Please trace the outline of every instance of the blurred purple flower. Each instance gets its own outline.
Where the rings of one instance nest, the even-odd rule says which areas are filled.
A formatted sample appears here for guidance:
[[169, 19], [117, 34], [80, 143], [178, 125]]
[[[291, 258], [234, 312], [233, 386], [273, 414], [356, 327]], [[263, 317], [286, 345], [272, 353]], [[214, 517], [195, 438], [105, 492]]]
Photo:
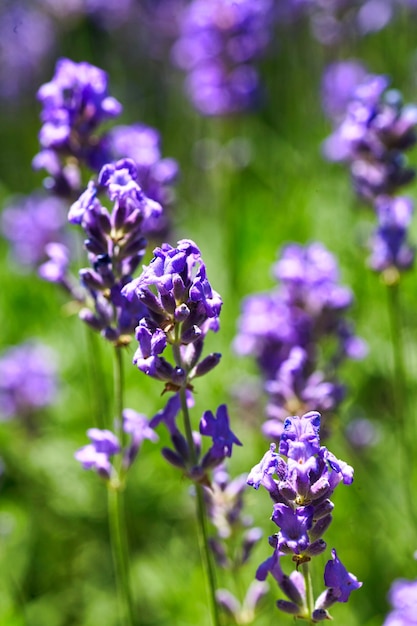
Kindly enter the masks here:
[[55, 45], [56, 37], [56, 30], [50, 17], [31, 1], [5, 0], [0, 7], [0, 97], [15, 107], [20, 95], [33, 89], [34, 85]]
[[57, 395], [57, 374], [55, 354], [43, 344], [35, 342], [26, 342], [17, 346], [11, 347], [0, 355], [0, 414], [4, 420], [14, 417], [28, 417], [37, 411], [53, 403]]
[[380, 196], [374, 204], [378, 219], [378, 227], [371, 240], [371, 256], [368, 263], [375, 271], [382, 272], [390, 268], [401, 270], [410, 269], [414, 263], [415, 249], [407, 243], [408, 230], [411, 223], [413, 211], [413, 203], [411, 199], [406, 197], [392, 197]]
[[323, 74], [321, 86], [322, 106], [327, 116], [336, 121], [345, 114], [347, 107], [356, 87], [365, 79], [367, 72], [363, 64], [358, 61], [352, 59], [350, 60], [334, 62], [327, 66]]
[[[350, 324], [346, 318], [346, 312], [353, 302], [353, 295], [349, 289], [340, 285], [337, 263], [332, 254], [318, 242], [305, 246], [294, 244], [285, 246], [280, 258], [274, 267], [274, 275], [280, 282], [280, 287], [268, 293], [249, 296], [243, 302], [238, 333], [233, 344], [238, 354], [255, 356], [256, 360], [265, 380], [265, 388], [268, 393], [267, 415], [269, 419], [263, 429], [267, 436], [278, 438], [282, 431], [283, 421], [290, 413], [319, 409], [326, 417], [337, 408], [344, 396], [344, 388], [336, 378], [338, 366], [347, 358], [363, 358], [366, 352], [365, 343], [354, 335]], [[321, 357], [321, 346], [333, 337], [333, 352], [327, 351], [326, 361]]]
[[389, 599], [393, 610], [389, 613], [382, 626], [413, 626], [417, 625], [417, 580], [414, 581], [402, 579], [398, 579], [393, 582], [389, 593]]
[[86, 431], [91, 443], [77, 450], [74, 455], [75, 459], [81, 463], [84, 469], [92, 469], [105, 479], [110, 480], [112, 472], [111, 457], [120, 452], [120, 445], [116, 436], [110, 430], [101, 430], [97, 428], [92, 428]]
[[172, 51], [175, 63], [188, 73], [186, 83], [187, 92], [196, 109], [204, 115], [226, 115], [242, 111], [252, 107], [257, 100], [259, 89], [259, 77], [252, 63], [264, 53], [271, 35], [272, 15], [272, 2], [268, 0], [261, 0], [256, 3], [246, 0], [193, 0], [183, 13], [180, 25], [180, 35]]
[[7, 203], [2, 213], [1, 226], [3, 234], [10, 242], [14, 258], [23, 266], [27, 266], [32, 269], [36, 267], [47, 258], [46, 246], [53, 242], [63, 242], [67, 208], [65, 203], [57, 197], [38, 194], [16, 198]]

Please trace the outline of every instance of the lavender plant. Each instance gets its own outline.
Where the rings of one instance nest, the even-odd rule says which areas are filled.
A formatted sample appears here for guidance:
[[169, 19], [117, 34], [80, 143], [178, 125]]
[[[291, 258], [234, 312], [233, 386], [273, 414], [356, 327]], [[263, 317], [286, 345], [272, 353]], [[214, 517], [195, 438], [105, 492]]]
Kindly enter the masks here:
[[238, 333], [234, 345], [238, 354], [255, 356], [259, 368], [263, 376], [268, 397], [266, 411], [268, 419], [262, 427], [265, 434], [272, 438], [280, 438], [285, 420], [292, 413], [318, 409], [323, 413], [327, 431], [330, 426], [329, 420], [344, 397], [344, 386], [337, 380], [338, 369], [346, 358], [361, 359], [367, 351], [364, 342], [354, 335], [352, 324], [346, 318], [346, 313], [353, 304], [353, 295], [349, 289], [340, 285], [336, 259], [319, 242], [304, 247], [296, 243], [286, 246], [274, 268], [274, 275], [280, 282], [280, 287], [268, 293], [249, 296], [243, 301]]
[[[327, 589], [314, 600], [309, 568], [311, 560], [324, 552], [327, 546], [322, 537], [332, 521], [333, 504], [330, 498], [339, 483], [350, 485], [353, 480], [353, 468], [338, 459], [324, 446], [320, 446], [320, 413], [312, 411], [300, 417], [296, 416], [286, 418], [277, 453], [275, 443], [248, 475], [248, 483], [256, 489], [261, 485], [268, 491], [273, 503], [272, 520], [280, 530], [268, 539], [275, 552], [256, 571], [257, 580], [265, 580], [269, 572], [275, 579], [286, 599], [277, 600], [277, 609], [313, 623], [331, 618], [327, 610], [337, 602], [347, 602], [352, 591], [362, 586], [355, 576], [347, 571], [337, 555], [336, 550], [332, 548], [332, 559], [327, 562], [324, 573], [324, 584]], [[291, 555], [296, 568], [289, 576], [282, 571], [281, 560], [287, 555]]]
[[[213, 621], [217, 626], [219, 619], [216, 598], [216, 585], [214, 569], [209, 549], [204, 488], [211, 488], [210, 471], [232, 455], [233, 445], [242, 445], [230, 428], [226, 405], [219, 406], [215, 415], [209, 410], [205, 411], [199, 423], [199, 434], [193, 431], [189, 410], [195, 380], [211, 371], [220, 361], [220, 354], [212, 353], [203, 357], [204, 340], [208, 332], [218, 330], [222, 301], [218, 293], [212, 289], [199, 248], [190, 240], [180, 240], [175, 248], [166, 243], [154, 250], [154, 257], [139, 277], [125, 286], [122, 293], [132, 307], [146, 306], [149, 312], [140, 321], [136, 329], [136, 338], [139, 344], [133, 359], [134, 364], [145, 374], [163, 383], [165, 392], [173, 392], [165, 407], [150, 422], [151, 427], [157, 427], [161, 422], [165, 424], [171, 438], [172, 448], [164, 448], [162, 452], [166, 460], [183, 471], [195, 485], [200, 539], [209, 585]], [[203, 454], [200, 434], [212, 441], [209, 447]], [[177, 415], [181, 410], [183, 418], [183, 432], [177, 424]]]

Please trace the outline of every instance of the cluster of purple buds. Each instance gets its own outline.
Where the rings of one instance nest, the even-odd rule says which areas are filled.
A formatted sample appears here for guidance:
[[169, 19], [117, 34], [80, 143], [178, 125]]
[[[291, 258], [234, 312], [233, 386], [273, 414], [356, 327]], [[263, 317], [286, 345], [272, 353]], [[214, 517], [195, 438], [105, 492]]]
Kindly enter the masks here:
[[[91, 469], [104, 479], [111, 482], [115, 487], [119, 487], [123, 478], [135, 459], [145, 439], [155, 442], [159, 439], [146, 417], [132, 409], [123, 409], [123, 432], [129, 439], [128, 443], [123, 446], [116, 435], [112, 431], [95, 428], [91, 428], [86, 432], [91, 442], [75, 452], [75, 459], [80, 462], [84, 469]], [[119, 463], [114, 462], [117, 457]]]
[[[324, 143], [324, 153], [327, 158], [334, 161], [343, 161], [349, 164], [351, 176], [355, 190], [359, 197], [373, 205], [378, 221], [377, 229], [371, 241], [371, 251], [370, 266], [378, 272], [384, 272], [392, 281], [392, 269], [397, 276], [398, 272], [411, 268], [414, 260], [414, 249], [407, 243], [407, 236], [413, 210], [412, 200], [406, 197], [395, 197], [397, 191], [415, 178], [415, 169], [409, 166], [404, 153], [416, 144], [417, 107], [413, 105], [403, 105], [401, 94], [393, 89], [388, 90], [388, 80], [385, 76], [367, 75], [361, 79], [358, 73], [358, 84], [352, 84], [352, 92], [347, 100], [344, 118], [338, 121], [333, 133]], [[330, 71], [335, 72], [334, 66]]]
[[324, 155], [331, 160], [345, 161], [349, 164], [354, 186], [359, 196], [371, 202], [380, 195], [393, 195], [397, 189], [411, 181], [415, 175], [414, 169], [409, 167], [405, 159], [404, 152], [414, 146], [416, 142], [417, 107], [413, 105], [403, 106], [401, 94], [396, 90], [388, 89], [388, 79], [384, 76], [368, 75], [354, 89], [348, 101], [344, 117], [324, 144]]
[[[353, 303], [353, 296], [349, 289], [340, 285], [337, 263], [332, 254], [321, 243], [313, 243], [305, 247], [295, 244], [286, 246], [274, 268], [274, 275], [280, 282], [280, 286], [268, 293], [258, 294], [247, 297], [243, 302], [238, 334], [235, 340], [235, 349], [239, 354], [255, 356], [265, 382], [265, 388], [268, 394], [267, 414], [269, 419], [263, 426], [264, 433], [272, 438], [279, 438], [285, 418], [289, 415], [310, 410], [320, 410], [326, 419], [334, 412], [344, 397], [344, 387], [336, 377], [338, 368], [346, 358], [360, 359], [367, 352], [363, 341], [354, 335], [351, 324], [346, 318], [346, 313]], [[329, 344], [329, 339], [333, 340], [333, 352], [322, 349]]]
[[392, 610], [385, 619], [383, 626], [413, 626], [417, 625], [417, 580], [412, 581], [403, 579], [399, 579], [394, 581], [389, 592], [389, 601], [392, 606]]
[[86, 62], [76, 63], [66, 58], [62, 58], [57, 63], [53, 79], [39, 88], [37, 96], [42, 105], [41, 119], [43, 123], [39, 135], [41, 150], [34, 159], [34, 168], [45, 169], [52, 178], [46, 183], [60, 195], [71, 196], [75, 192], [81, 187], [79, 165], [84, 164], [95, 171], [102, 165], [102, 158], [100, 142], [96, 132], [102, 123], [119, 115], [122, 110], [121, 104], [113, 97], [108, 94], [108, 78], [106, 72]]
[[[217, 331], [219, 327], [219, 318], [222, 302], [218, 293], [213, 290], [207, 278], [206, 269], [199, 249], [192, 240], [180, 240], [175, 248], [166, 243], [155, 249], [153, 259], [138, 278], [127, 284], [121, 293], [132, 308], [146, 307], [149, 313], [141, 319], [136, 329], [136, 336], [139, 346], [134, 356], [134, 362], [139, 370], [152, 377], [165, 382], [166, 389], [175, 391], [183, 387], [189, 387], [192, 380], [207, 373], [217, 365], [221, 355], [215, 352], [201, 359], [205, 336], [209, 330]], [[168, 345], [172, 347], [174, 363], [170, 363], [163, 355]]]
[[[100, 124], [118, 116], [122, 110], [121, 104], [113, 97], [108, 94], [108, 78], [106, 72], [86, 62], [79, 63], [63, 58], [58, 61], [53, 79], [39, 88], [38, 97], [43, 106], [41, 117], [43, 123], [39, 136], [41, 150], [33, 160], [33, 168], [46, 170], [49, 176], [45, 181], [45, 187], [59, 195], [71, 198], [77, 197], [82, 189], [81, 167], [86, 167], [97, 174], [106, 164], [125, 158], [134, 159], [136, 166], [136, 182], [149, 198], [166, 205], [172, 203], [174, 197], [173, 189], [178, 173], [178, 166], [175, 160], [161, 157], [160, 138], [156, 130], [143, 124], [116, 126], [106, 132], [99, 134]], [[152, 225], [158, 233], [161, 229], [161, 220]], [[149, 233], [153, 229], [149, 223]]]
[[[279, 529], [269, 540], [274, 550], [273, 555], [258, 568], [256, 578], [263, 581], [270, 572], [287, 599], [278, 601], [277, 605], [280, 610], [298, 617], [318, 621], [330, 618], [327, 609], [336, 602], [346, 602], [351, 592], [361, 586], [355, 577], [347, 571], [337, 556], [336, 551], [332, 549], [332, 559], [325, 565], [324, 582], [327, 588], [317, 599], [313, 608], [306, 596], [306, 581], [299, 568], [305, 573], [307, 565], [312, 558], [323, 553], [327, 547], [323, 537], [332, 520], [333, 504], [330, 499], [339, 482], [350, 486], [353, 480], [353, 468], [339, 460], [324, 446], [320, 446], [320, 413], [312, 411], [300, 417], [294, 416], [286, 419], [277, 454], [275, 443], [249, 474], [247, 482], [256, 489], [261, 485], [268, 491], [273, 502], [272, 520]], [[297, 568], [289, 577], [282, 572], [280, 560], [286, 555], [290, 555]]]
[[201, 114], [211, 116], [225, 115], [244, 111], [253, 107], [259, 95], [259, 78], [253, 62], [264, 53], [271, 36], [272, 15], [273, 3], [269, 0], [259, 0], [255, 3], [250, 0], [193, 0], [189, 6], [184, 9], [180, 24], [180, 35], [173, 49], [174, 62], [187, 73], [186, 90], [193, 104]]
[[[210, 485], [211, 483], [207, 473], [222, 464], [224, 460], [232, 455], [233, 445], [243, 445], [230, 429], [229, 417], [226, 405], [219, 406], [215, 415], [210, 411], [205, 411], [199, 422], [199, 432], [192, 432], [194, 450], [190, 450], [190, 445], [177, 424], [177, 417], [182, 408], [180, 395], [177, 393], [170, 397], [164, 408], [151, 419], [150, 424], [151, 428], [157, 428], [159, 424], [163, 423], [169, 432], [172, 448], [164, 447], [161, 452], [165, 459], [172, 465], [182, 470], [193, 482]], [[211, 438], [211, 446], [203, 453], [202, 436]], [[191, 394], [187, 392], [187, 407], [192, 406], [193, 402]]]
[[34, 342], [27, 342], [10, 348], [0, 356], [0, 414], [2, 419], [10, 419], [14, 417], [18, 417], [28, 420], [40, 410], [53, 403], [57, 395], [57, 374], [54, 353], [44, 345]]
[[[136, 166], [131, 159], [123, 159], [113, 164], [106, 164], [100, 172], [97, 183], [91, 181], [87, 189], [71, 207], [68, 218], [71, 223], [81, 225], [87, 236], [84, 245], [88, 253], [91, 267], [79, 270], [81, 282], [87, 293], [92, 306], [81, 309], [80, 316], [89, 326], [101, 333], [107, 339], [117, 344], [123, 344], [130, 341], [130, 335], [147, 309], [139, 302], [131, 303], [121, 295], [123, 287], [132, 280], [132, 276], [142, 259], [146, 248], [145, 236], [149, 221], [154, 222], [162, 213], [162, 207], [156, 202], [147, 198], [138, 184]], [[111, 212], [100, 202], [98, 196], [103, 191], [114, 205]]]

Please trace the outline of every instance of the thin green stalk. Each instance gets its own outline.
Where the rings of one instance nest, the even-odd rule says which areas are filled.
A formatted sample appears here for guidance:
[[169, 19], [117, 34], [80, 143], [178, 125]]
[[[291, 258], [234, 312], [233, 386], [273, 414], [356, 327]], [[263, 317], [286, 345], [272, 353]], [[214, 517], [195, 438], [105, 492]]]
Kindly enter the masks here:
[[[124, 482], [120, 477], [121, 464], [116, 469], [118, 473], [116, 480], [110, 481], [108, 491], [108, 505], [111, 547], [115, 572], [119, 604], [123, 626], [135, 626], [134, 610], [130, 584], [130, 575], [126, 533], [123, 493]], [[124, 442], [123, 424], [124, 388], [124, 380], [123, 357], [120, 347], [115, 347], [114, 372], [114, 399], [118, 437], [122, 447]]]
[[393, 390], [396, 435], [398, 452], [398, 462], [401, 482], [405, 487], [405, 507], [409, 514], [411, 519], [417, 522], [417, 516], [414, 506], [414, 496], [410, 476], [410, 469], [413, 465], [414, 454], [413, 449], [414, 433], [409, 433], [410, 420], [412, 420], [412, 414], [409, 408], [407, 398], [407, 384], [402, 321], [400, 297], [400, 285], [398, 281], [393, 284], [387, 284], [388, 306], [390, 321], [394, 363]]
[[312, 585], [311, 576], [310, 570], [308, 561], [302, 564], [302, 570], [305, 582], [306, 590], [306, 597], [307, 605], [308, 617], [311, 621], [314, 608], [314, 597]]
[[123, 499], [123, 492], [119, 485], [113, 486], [110, 482], [108, 490], [108, 507], [110, 531], [112, 553], [115, 572], [121, 622], [125, 626], [135, 626], [134, 609], [130, 589], [130, 581], [128, 561], [126, 557], [125, 526]]
[[393, 389], [395, 415], [397, 424], [398, 432], [404, 432], [404, 424], [405, 420], [404, 411], [406, 392], [404, 353], [402, 330], [399, 284], [395, 283], [387, 286], [388, 306], [391, 331], [391, 338], [393, 349], [394, 371], [394, 391]]
[[108, 405], [109, 407], [108, 396], [105, 382], [105, 377], [103, 373], [101, 354], [101, 344], [97, 341], [98, 337], [92, 329], [86, 327], [86, 331], [88, 354], [90, 369], [90, 384], [92, 387], [92, 392], [89, 396], [93, 398], [94, 405], [93, 412], [95, 426], [103, 430], [109, 424]]
[[[220, 626], [220, 621], [218, 607], [216, 599], [216, 584], [215, 571], [210, 550], [208, 538], [207, 519], [203, 488], [199, 483], [195, 485], [196, 490], [197, 512], [198, 532], [200, 552], [206, 575], [211, 606], [212, 621], [214, 626]], [[192, 433], [191, 423], [186, 398], [186, 391], [183, 387], [180, 392], [181, 405], [184, 423], [184, 427], [193, 465], [197, 464], [197, 458]]]

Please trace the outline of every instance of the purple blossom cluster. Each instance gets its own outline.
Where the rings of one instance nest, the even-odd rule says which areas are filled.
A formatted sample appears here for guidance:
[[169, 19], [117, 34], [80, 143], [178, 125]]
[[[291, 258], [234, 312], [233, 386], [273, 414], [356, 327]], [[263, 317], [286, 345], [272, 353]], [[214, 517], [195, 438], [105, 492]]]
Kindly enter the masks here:
[[268, 397], [267, 412], [268, 420], [263, 427], [264, 434], [272, 438], [279, 438], [285, 418], [293, 413], [319, 409], [327, 419], [337, 408], [344, 396], [344, 386], [337, 380], [337, 369], [346, 358], [361, 359], [367, 351], [362, 340], [355, 336], [351, 324], [346, 318], [346, 313], [353, 303], [353, 296], [349, 289], [340, 285], [337, 263], [331, 253], [319, 242], [304, 246], [292, 244], [285, 247], [278, 262], [274, 265], [274, 275], [280, 282], [280, 286], [268, 293], [258, 294], [247, 297], [243, 302], [238, 332], [234, 345], [238, 354], [254, 356], [263, 376]]
[[[97, 173], [106, 165], [124, 158], [134, 159], [136, 166], [136, 182], [149, 197], [165, 206], [173, 202], [173, 187], [178, 174], [178, 165], [174, 159], [162, 158], [159, 134], [156, 130], [143, 124], [124, 125], [116, 126], [105, 132], [101, 132], [102, 124], [119, 116], [122, 111], [122, 106], [117, 99], [109, 94], [107, 72], [86, 62], [76, 63], [69, 59], [63, 58], [57, 62], [53, 79], [38, 89], [38, 98], [42, 105], [41, 119], [43, 123], [39, 135], [41, 150], [33, 160], [33, 168], [46, 170], [49, 176], [45, 181], [45, 186], [59, 195], [74, 199], [82, 191], [81, 169], [85, 167]], [[161, 228], [159, 222], [154, 225], [155, 229]]]
[[417, 623], [417, 580], [414, 581], [402, 579], [394, 581], [389, 592], [389, 600], [393, 610], [388, 614], [382, 626], [415, 626]]
[[[332, 560], [327, 562], [324, 574], [324, 583], [327, 588], [317, 599], [313, 608], [306, 595], [306, 566], [312, 558], [323, 553], [327, 547], [323, 537], [332, 520], [333, 504], [330, 499], [336, 487], [341, 483], [349, 485], [353, 482], [353, 468], [338, 459], [325, 447], [320, 445], [320, 413], [313, 411], [300, 416], [286, 418], [277, 453], [275, 443], [248, 475], [247, 483], [257, 489], [261, 485], [268, 491], [273, 503], [272, 520], [279, 529], [269, 540], [274, 552], [257, 570], [256, 579], [263, 581], [270, 572], [287, 599], [277, 601], [277, 608], [298, 617], [312, 620], [316, 622], [330, 619], [327, 609], [336, 602], [346, 602], [351, 592], [362, 585], [353, 574], [349, 573], [338, 558], [336, 551], [332, 549]], [[297, 568], [289, 577], [281, 569], [281, 559], [290, 554]], [[303, 575], [298, 569], [302, 565]]]
[[[129, 441], [123, 448], [119, 439], [111, 430], [92, 428], [87, 431], [90, 443], [76, 451], [75, 459], [80, 462], [84, 469], [91, 469], [107, 481], [112, 481], [115, 485], [122, 477], [121, 473], [127, 472], [137, 455], [144, 440], [157, 441], [158, 437], [145, 416], [127, 407], [123, 412], [123, 432], [129, 437]], [[117, 455], [121, 455], [121, 468], [115, 468], [114, 459]]]
[[180, 35], [173, 49], [173, 57], [176, 64], [187, 72], [186, 91], [195, 108], [204, 115], [213, 116], [233, 114], [253, 107], [259, 95], [259, 78], [253, 62], [263, 54], [271, 37], [272, 13], [273, 3], [269, 0], [259, 0], [255, 3], [250, 0], [193, 0], [183, 12], [180, 24]]
[[[339, 85], [343, 76], [348, 75], [350, 94], [345, 81], [341, 98], [345, 104], [344, 116], [334, 117], [335, 130], [323, 145], [324, 154], [329, 160], [346, 162], [349, 166], [354, 188], [359, 198], [373, 205], [378, 221], [378, 225], [371, 240], [371, 250], [370, 265], [375, 271], [382, 272], [387, 276], [410, 268], [414, 261], [414, 248], [406, 241], [413, 211], [413, 204], [410, 198], [395, 195], [399, 189], [413, 180], [415, 176], [415, 169], [409, 166], [404, 153], [416, 144], [417, 107], [413, 105], [404, 105], [400, 92], [388, 88], [388, 79], [384, 76], [364, 74], [364, 69], [350, 61], [330, 67], [324, 79], [325, 108], [332, 114], [337, 96], [326, 97], [330, 90], [325, 85], [330, 83], [332, 76], [339, 76]], [[338, 114], [342, 112], [339, 106]]]
[[[167, 390], [176, 390], [189, 385], [194, 378], [205, 374], [218, 364], [221, 355], [214, 353], [201, 360], [205, 336], [210, 331], [218, 331], [222, 301], [218, 293], [213, 290], [206, 274], [206, 268], [199, 249], [193, 241], [184, 239], [178, 242], [175, 248], [166, 243], [154, 250], [154, 257], [139, 277], [130, 282], [123, 290], [123, 294], [128, 303], [135, 308], [145, 306], [149, 313], [141, 319], [136, 329], [136, 336], [139, 346], [134, 357], [134, 362], [139, 370], [152, 377], [165, 382]], [[163, 355], [168, 345], [172, 346], [175, 364], [171, 364]]]
[[86, 62], [76, 63], [65, 57], [57, 62], [53, 79], [39, 88], [37, 96], [42, 105], [41, 119], [42, 125], [39, 135], [41, 150], [34, 158], [33, 164], [36, 169], [45, 169], [51, 177], [46, 183], [60, 195], [70, 196], [79, 191], [81, 185], [79, 165], [84, 163], [94, 172], [102, 166], [103, 154], [97, 132], [101, 124], [120, 115], [122, 108], [121, 104], [108, 93], [108, 78], [106, 72]]
[[[146, 247], [146, 234], [149, 222], [154, 223], [162, 213], [162, 207], [156, 202], [148, 198], [137, 183], [137, 167], [132, 159], [122, 159], [113, 164], [107, 164], [101, 169], [97, 184], [91, 181], [87, 189], [71, 207], [68, 216], [69, 221], [82, 227], [87, 237], [84, 244], [89, 256], [91, 267], [79, 270], [81, 282], [87, 293], [91, 306], [82, 308], [79, 316], [93, 329], [100, 332], [108, 340], [118, 344], [128, 342], [141, 317], [145, 314], [146, 308], [138, 301], [129, 301], [122, 296], [122, 289], [132, 280], [133, 274], [142, 260]], [[98, 199], [99, 192], [104, 192], [113, 205], [111, 213]]]
[[26, 342], [8, 349], [0, 355], [0, 416], [5, 420], [17, 417], [28, 420], [40, 410], [52, 404], [56, 399], [58, 387], [57, 372], [54, 353], [46, 346], [38, 342]]

